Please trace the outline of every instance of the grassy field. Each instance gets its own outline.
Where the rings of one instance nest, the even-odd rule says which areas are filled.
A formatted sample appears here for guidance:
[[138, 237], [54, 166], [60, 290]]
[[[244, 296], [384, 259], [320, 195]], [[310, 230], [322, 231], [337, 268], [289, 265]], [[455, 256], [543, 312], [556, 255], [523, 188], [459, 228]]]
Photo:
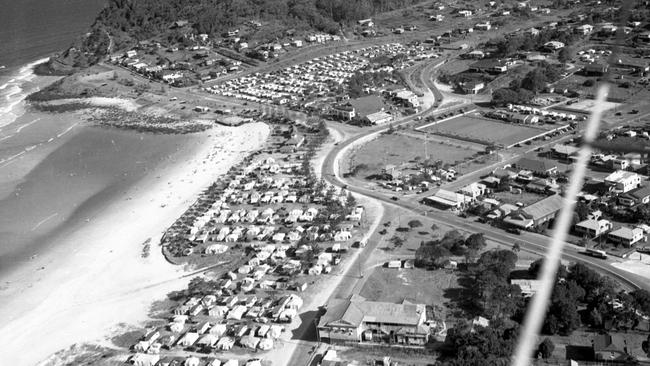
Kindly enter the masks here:
[[495, 192], [493, 197], [503, 203], [516, 204], [514, 203], [520, 202], [524, 204], [524, 206], [528, 206], [533, 203], [537, 202], [546, 197], [547, 196], [525, 191], [520, 194], [516, 194], [511, 192]]
[[[580, 101], [567, 106], [569, 108], [583, 111], [588, 112], [594, 107], [595, 101], [591, 99], [582, 99]], [[608, 102], [606, 100], [604, 110], [608, 110], [613, 109], [621, 105], [620, 103]]]
[[[366, 144], [355, 153], [352, 159], [355, 165], [365, 164], [368, 168], [366, 173], [376, 173], [384, 167], [389, 164], [399, 165], [403, 163], [412, 161], [417, 157], [424, 158], [425, 153], [423, 140], [417, 138], [395, 134], [384, 135]], [[438, 142], [429, 142], [427, 148], [429, 156], [436, 160], [441, 160], [445, 163], [454, 164], [474, 155], [476, 151]]]
[[453, 287], [457, 287], [457, 276], [454, 272], [445, 270], [437, 270], [433, 271], [416, 268], [412, 269], [403, 269], [399, 270], [379, 267], [374, 269], [361, 291], [359, 294], [369, 300], [392, 302], [397, 303], [402, 301], [406, 298], [419, 303], [423, 303], [429, 305], [442, 305], [447, 301], [444, 296], [444, 290]]
[[442, 133], [448, 135], [455, 136], [460, 139], [464, 138], [488, 143], [501, 144], [505, 146], [509, 146], [516, 143], [544, 132], [539, 129], [522, 125], [510, 124], [467, 116], [459, 116], [443, 122], [429, 127], [426, 131], [432, 133]]

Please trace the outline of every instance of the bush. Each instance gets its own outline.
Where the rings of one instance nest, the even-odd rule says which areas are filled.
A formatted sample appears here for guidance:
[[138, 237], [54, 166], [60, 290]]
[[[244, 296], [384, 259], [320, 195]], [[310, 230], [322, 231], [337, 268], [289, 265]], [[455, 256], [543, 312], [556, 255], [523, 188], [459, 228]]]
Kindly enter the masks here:
[[548, 359], [552, 354], [555, 348], [554, 344], [553, 343], [549, 338], [545, 338], [538, 348], [538, 352], [541, 356], [544, 359]]
[[421, 222], [418, 220], [412, 220], [408, 222], [408, 226], [412, 229], [414, 228], [421, 227], [423, 226]]
[[584, 81], [583, 86], [587, 87], [591, 87], [595, 85], [595, 81], [592, 79], [588, 79]]

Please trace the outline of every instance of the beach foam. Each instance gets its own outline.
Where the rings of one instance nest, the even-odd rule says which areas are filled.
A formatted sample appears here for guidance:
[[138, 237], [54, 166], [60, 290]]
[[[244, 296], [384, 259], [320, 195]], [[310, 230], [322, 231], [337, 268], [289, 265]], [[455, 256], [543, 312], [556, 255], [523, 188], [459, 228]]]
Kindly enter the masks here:
[[24, 101], [27, 96], [55, 80], [57, 78], [51, 77], [40, 77], [35, 74], [33, 70], [36, 65], [47, 62], [50, 58], [44, 58], [39, 60], [29, 63], [19, 69], [14, 73], [6, 77], [7, 81], [0, 79], [0, 129], [12, 123], [25, 112]]

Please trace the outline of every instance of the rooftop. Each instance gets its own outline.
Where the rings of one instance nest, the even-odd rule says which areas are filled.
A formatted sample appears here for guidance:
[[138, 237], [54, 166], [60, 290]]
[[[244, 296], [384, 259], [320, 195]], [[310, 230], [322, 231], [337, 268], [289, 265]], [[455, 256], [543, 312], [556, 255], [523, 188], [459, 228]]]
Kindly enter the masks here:
[[529, 215], [534, 219], [542, 218], [555, 213], [560, 210], [564, 202], [564, 198], [556, 194], [543, 199], [523, 209], [524, 212]]
[[349, 326], [356, 327], [362, 324], [362, 322], [386, 323], [415, 326], [420, 325], [426, 310], [424, 304], [415, 304], [405, 301], [399, 304], [384, 302], [368, 301], [360, 297], [348, 300], [336, 299], [328, 304], [326, 313], [320, 319], [319, 326]]

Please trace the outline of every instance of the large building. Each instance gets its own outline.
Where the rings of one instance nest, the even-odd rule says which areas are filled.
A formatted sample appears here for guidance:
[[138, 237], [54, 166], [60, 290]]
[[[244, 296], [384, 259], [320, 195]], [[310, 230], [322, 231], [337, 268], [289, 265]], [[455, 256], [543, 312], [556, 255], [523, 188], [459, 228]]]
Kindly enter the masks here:
[[610, 189], [612, 191], [616, 193], [625, 193], [640, 187], [641, 185], [641, 177], [637, 174], [633, 172], [619, 170], [612, 173], [605, 178], [605, 183]]
[[504, 223], [524, 229], [529, 229], [546, 223], [554, 219], [558, 214], [563, 204], [563, 197], [556, 194], [543, 199], [524, 208], [510, 213], [504, 220]]
[[355, 343], [385, 343], [416, 346], [424, 346], [428, 341], [430, 330], [426, 323], [426, 306], [422, 304], [415, 304], [405, 301], [399, 304], [383, 302], [369, 301], [359, 296], [353, 296], [350, 300], [336, 299], [329, 303], [318, 324], [318, 334], [320, 341], [336, 344]]

